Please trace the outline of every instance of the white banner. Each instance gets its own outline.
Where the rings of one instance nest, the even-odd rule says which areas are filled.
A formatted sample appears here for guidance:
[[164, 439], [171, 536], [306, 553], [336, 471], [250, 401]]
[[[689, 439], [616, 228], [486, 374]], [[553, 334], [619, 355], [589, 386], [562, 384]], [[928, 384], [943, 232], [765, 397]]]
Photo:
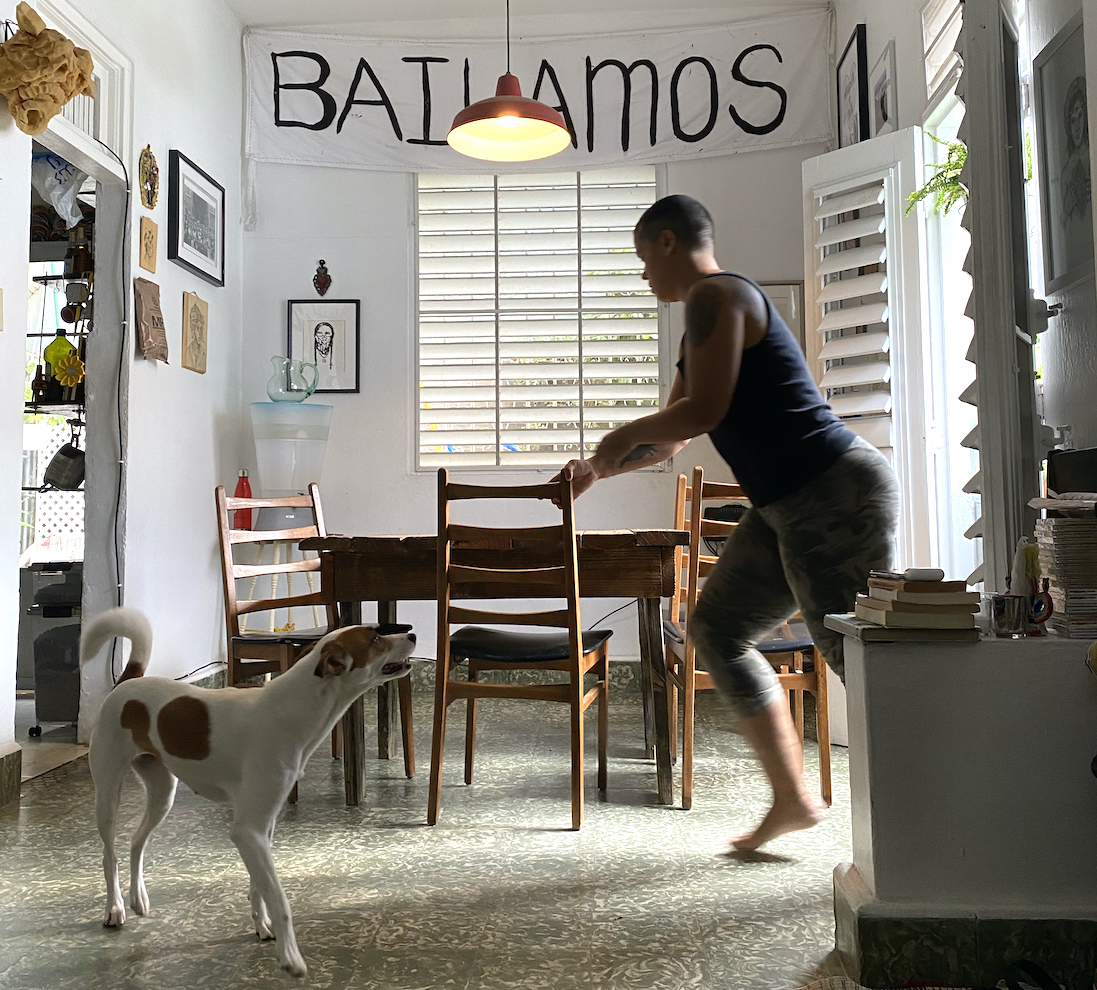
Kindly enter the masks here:
[[444, 141], [454, 114], [471, 102], [494, 95], [497, 77], [506, 70], [504, 42], [419, 42], [250, 30], [245, 39], [248, 84], [247, 153], [254, 160], [402, 171], [470, 172], [592, 168], [710, 156], [830, 140], [829, 13], [820, 10], [777, 18], [689, 30], [511, 42], [512, 70], [521, 82], [523, 94], [560, 109], [573, 136], [573, 145], [547, 161], [514, 164], [478, 162], [451, 150]]

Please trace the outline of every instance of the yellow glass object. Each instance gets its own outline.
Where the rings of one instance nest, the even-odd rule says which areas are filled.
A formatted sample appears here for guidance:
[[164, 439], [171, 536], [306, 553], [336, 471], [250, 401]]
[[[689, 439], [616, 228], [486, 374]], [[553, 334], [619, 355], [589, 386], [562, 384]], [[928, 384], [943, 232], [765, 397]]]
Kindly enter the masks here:
[[63, 328], [58, 328], [56, 337], [44, 350], [44, 358], [47, 363], [47, 376], [57, 377], [57, 369], [60, 361], [64, 355], [75, 352], [75, 347], [66, 336]]

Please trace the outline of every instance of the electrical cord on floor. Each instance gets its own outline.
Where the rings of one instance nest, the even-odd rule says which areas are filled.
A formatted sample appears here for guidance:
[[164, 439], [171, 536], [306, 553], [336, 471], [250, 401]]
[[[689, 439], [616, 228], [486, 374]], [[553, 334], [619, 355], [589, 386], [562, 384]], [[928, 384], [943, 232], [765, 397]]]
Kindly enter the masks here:
[[605, 620], [617, 613], [635, 604], [638, 604], [639, 598], [630, 601], [606, 614], [590, 626], [591, 629], [594, 629], [601, 625]]
[[177, 681], [184, 681], [196, 674], [204, 670], [214, 667], [223, 667], [222, 663], [218, 661], [213, 661], [182, 675], [173, 678]]

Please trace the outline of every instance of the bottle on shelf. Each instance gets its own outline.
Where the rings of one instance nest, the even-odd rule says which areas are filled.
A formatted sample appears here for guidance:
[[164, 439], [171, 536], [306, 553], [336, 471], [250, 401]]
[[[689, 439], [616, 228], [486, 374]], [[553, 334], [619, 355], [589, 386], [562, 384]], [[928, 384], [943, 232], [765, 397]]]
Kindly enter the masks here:
[[42, 399], [48, 387], [48, 383], [44, 374], [42, 364], [38, 364], [36, 368], [36, 372], [30, 386], [31, 391], [36, 402]]
[[45, 347], [43, 354], [46, 364], [45, 372], [47, 381], [47, 387], [45, 391], [44, 400], [50, 402], [58, 402], [62, 400], [63, 394], [63, 388], [56, 379], [55, 370], [60, 360], [67, 354], [77, 350], [67, 336], [65, 328], [61, 327], [56, 329], [56, 335], [53, 341]]
[[[241, 498], [253, 498], [247, 469], [240, 469], [238, 480], [234, 493], [234, 497]], [[239, 530], [252, 530], [252, 509], [234, 510], [233, 528]]]

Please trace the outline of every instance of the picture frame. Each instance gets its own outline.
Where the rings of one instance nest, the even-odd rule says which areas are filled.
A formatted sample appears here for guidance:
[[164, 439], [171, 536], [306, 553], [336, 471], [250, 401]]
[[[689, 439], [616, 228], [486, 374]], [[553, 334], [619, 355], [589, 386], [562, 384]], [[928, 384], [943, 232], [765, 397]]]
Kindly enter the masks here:
[[893, 38], [887, 44], [875, 64], [869, 76], [869, 91], [871, 102], [872, 135], [877, 136], [898, 130], [897, 111], [898, 107], [895, 76], [895, 43]]
[[1094, 276], [1094, 251], [1089, 160], [1089, 144], [1082, 14], [1078, 14], [1043, 48], [1033, 61], [1036, 142], [1039, 179], [1045, 294], [1056, 293], [1085, 278]]
[[208, 303], [192, 293], [184, 292], [181, 349], [181, 363], [184, 368], [200, 374], [206, 374], [208, 346]]
[[287, 356], [291, 360], [317, 364], [317, 393], [358, 393], [360, 389], [360, 299], [298, 299], [287, 301]]
[[845, 147], [869, 138], [869, 106], [866, 25], [860, 22], [855, 28], [837, 64], [836, 76], [837, 84], [837, 110], [839, 147]]
[[225, 190], [212, 177], [179, 151], [172, 149], [169, 153], [168, 243], [167, 258], [215, 286], [224, 286], [225, 258]]

